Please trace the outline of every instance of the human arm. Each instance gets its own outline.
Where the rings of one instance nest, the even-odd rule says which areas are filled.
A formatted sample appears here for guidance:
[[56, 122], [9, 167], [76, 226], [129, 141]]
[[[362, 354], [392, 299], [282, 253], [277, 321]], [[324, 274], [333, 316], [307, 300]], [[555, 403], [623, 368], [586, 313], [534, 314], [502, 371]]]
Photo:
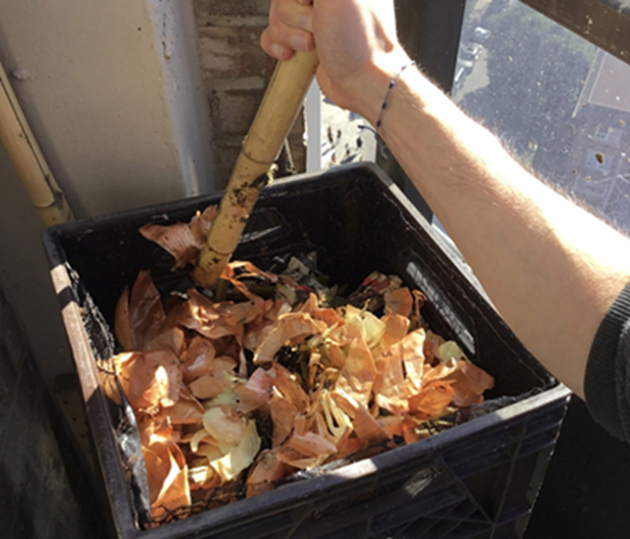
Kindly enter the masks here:
[[[579, 395], [584, 397], [584, 375], [591, 345], [604, 316], [630, 277], [630, 241], [539, 181], [514, 160], [488, 131], [471, 120], [417, 70], [407, 69], [402, 72], [390, 94], [379, 133], [461, 251], [502, 316], [531, 352], [555, 375]], [[287, 49], [317, 46], [321, 62], [317, 77], [324, 92], [338, 105], [355, 110], [375, 125], [389, 83], [409, 60], [396, 40], [392, 4], [383, 0], [317, 0], [314, 6], [300, 5], [300, 16], [293, 19], [295, 0], [272, 0], [270, 26], [263, 37], [263, 47], [270, 53], [273, 43], [285, 47], [281, 57], [287, 59]], [[293, 32], [314, 36], [313, 41], [289, 42]]]

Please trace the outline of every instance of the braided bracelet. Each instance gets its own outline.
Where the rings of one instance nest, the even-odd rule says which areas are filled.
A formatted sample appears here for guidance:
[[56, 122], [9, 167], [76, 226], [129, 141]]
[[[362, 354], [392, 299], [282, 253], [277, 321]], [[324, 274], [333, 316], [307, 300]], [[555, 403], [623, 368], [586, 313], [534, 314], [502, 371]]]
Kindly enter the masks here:
[[398, 79], [407, 67], [416, 65], [416, 61], [412, 61], [411, 63], [403, 65], [402, 67], [396, 75], [390, 82], [384, 99], [381, 108], [376, 125], [377, 132], [382, 123], [382, 117], [387, 105], [388, 98], [391, 91]]

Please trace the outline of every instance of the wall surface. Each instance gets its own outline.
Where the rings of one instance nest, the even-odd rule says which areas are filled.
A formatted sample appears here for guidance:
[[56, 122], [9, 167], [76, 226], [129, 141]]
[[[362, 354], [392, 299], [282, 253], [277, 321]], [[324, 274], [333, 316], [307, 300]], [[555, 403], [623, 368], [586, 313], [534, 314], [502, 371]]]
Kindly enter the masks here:
[[[40, 370], [48, 385], [53, 387], [55, 377], [61, 373], [71, 371], [73, 366], [60, 314], [60, 307], [54, 294], [52, 285], [48, 272], [48, 265], [42, 248], [41, 235], [44, 228], [32, 206], [20, 181], [13, 170], [4, 148], [0, 146], [0, 184], [1, 188], [0, 205], [0, 288], [4, 289], [5, 296], [15, 310], [24, 335], [36, 359]], [[0, 325], [0, 336], [5, 329]]]
[[[14, 88], [43, 152], [77, 216], [94, 215], [183, 197], [212, 189], [212, 159], [205, 103], [199, 77], [184, 76], [194, 72], [197, 65], [192, 14], [190, 2], [176, 2], [111, 0], [105, 3], [64, 0], [53, 2], [0, 0], [0, 59], [12, 79]], [[199, 137], [198, 145], [184, 145], [194, 137], [183, 137], [181, 133], [184, 123]], [[180, 164], [194, 162], [193, 168]]]
[[0, 514], [2, 518], [1, 536], [6, 539], [58, 539], [88, 537], [102, 537], [103, 526], [92, 486], [80, 474], [73, 449], [63, 437], [59, 438], [53, 427], [55, 423], [54, 411], [11, 310], [0, 289], [0, 397]]

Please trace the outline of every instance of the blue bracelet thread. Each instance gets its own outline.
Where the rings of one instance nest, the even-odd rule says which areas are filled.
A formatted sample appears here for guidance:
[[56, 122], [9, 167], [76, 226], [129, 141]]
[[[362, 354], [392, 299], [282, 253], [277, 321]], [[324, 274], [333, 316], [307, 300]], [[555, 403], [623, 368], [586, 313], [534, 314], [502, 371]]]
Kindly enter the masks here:
[[403, 65], [402, 67], [396, 75], [390, 82], [380, 110], [378, 119], [376, 125], [376, 131], [381, 127], [383, 114], [387, 106], [389, 95], [392, 89], [395, 85], [397, 81], [404, 71], [410, 66], [415, 66], [417, 62], [413, 61], [411, 63]]

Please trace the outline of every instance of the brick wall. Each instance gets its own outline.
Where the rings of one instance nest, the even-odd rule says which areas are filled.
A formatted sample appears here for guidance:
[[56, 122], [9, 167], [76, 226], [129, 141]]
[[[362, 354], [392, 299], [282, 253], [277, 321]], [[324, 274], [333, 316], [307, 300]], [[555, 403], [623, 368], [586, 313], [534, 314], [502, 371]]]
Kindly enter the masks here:
[[[268, 0], [194, 0], [196, 21], [198, 33], [200, 59], [204, 83], [206, 87], [215, 137], [217, 160], [218, 182], [221, 186], [227, 181], [241, 145], [261, 100], [268, 77], [274, 65], [259, 46], [260, 35], [267, 24]], [[305, 149], [302, 136], [304, 129], [303, 115], [299, 116], [289, 138], [293, 160], [298, 171], [304, 170], [305, 160]]]

